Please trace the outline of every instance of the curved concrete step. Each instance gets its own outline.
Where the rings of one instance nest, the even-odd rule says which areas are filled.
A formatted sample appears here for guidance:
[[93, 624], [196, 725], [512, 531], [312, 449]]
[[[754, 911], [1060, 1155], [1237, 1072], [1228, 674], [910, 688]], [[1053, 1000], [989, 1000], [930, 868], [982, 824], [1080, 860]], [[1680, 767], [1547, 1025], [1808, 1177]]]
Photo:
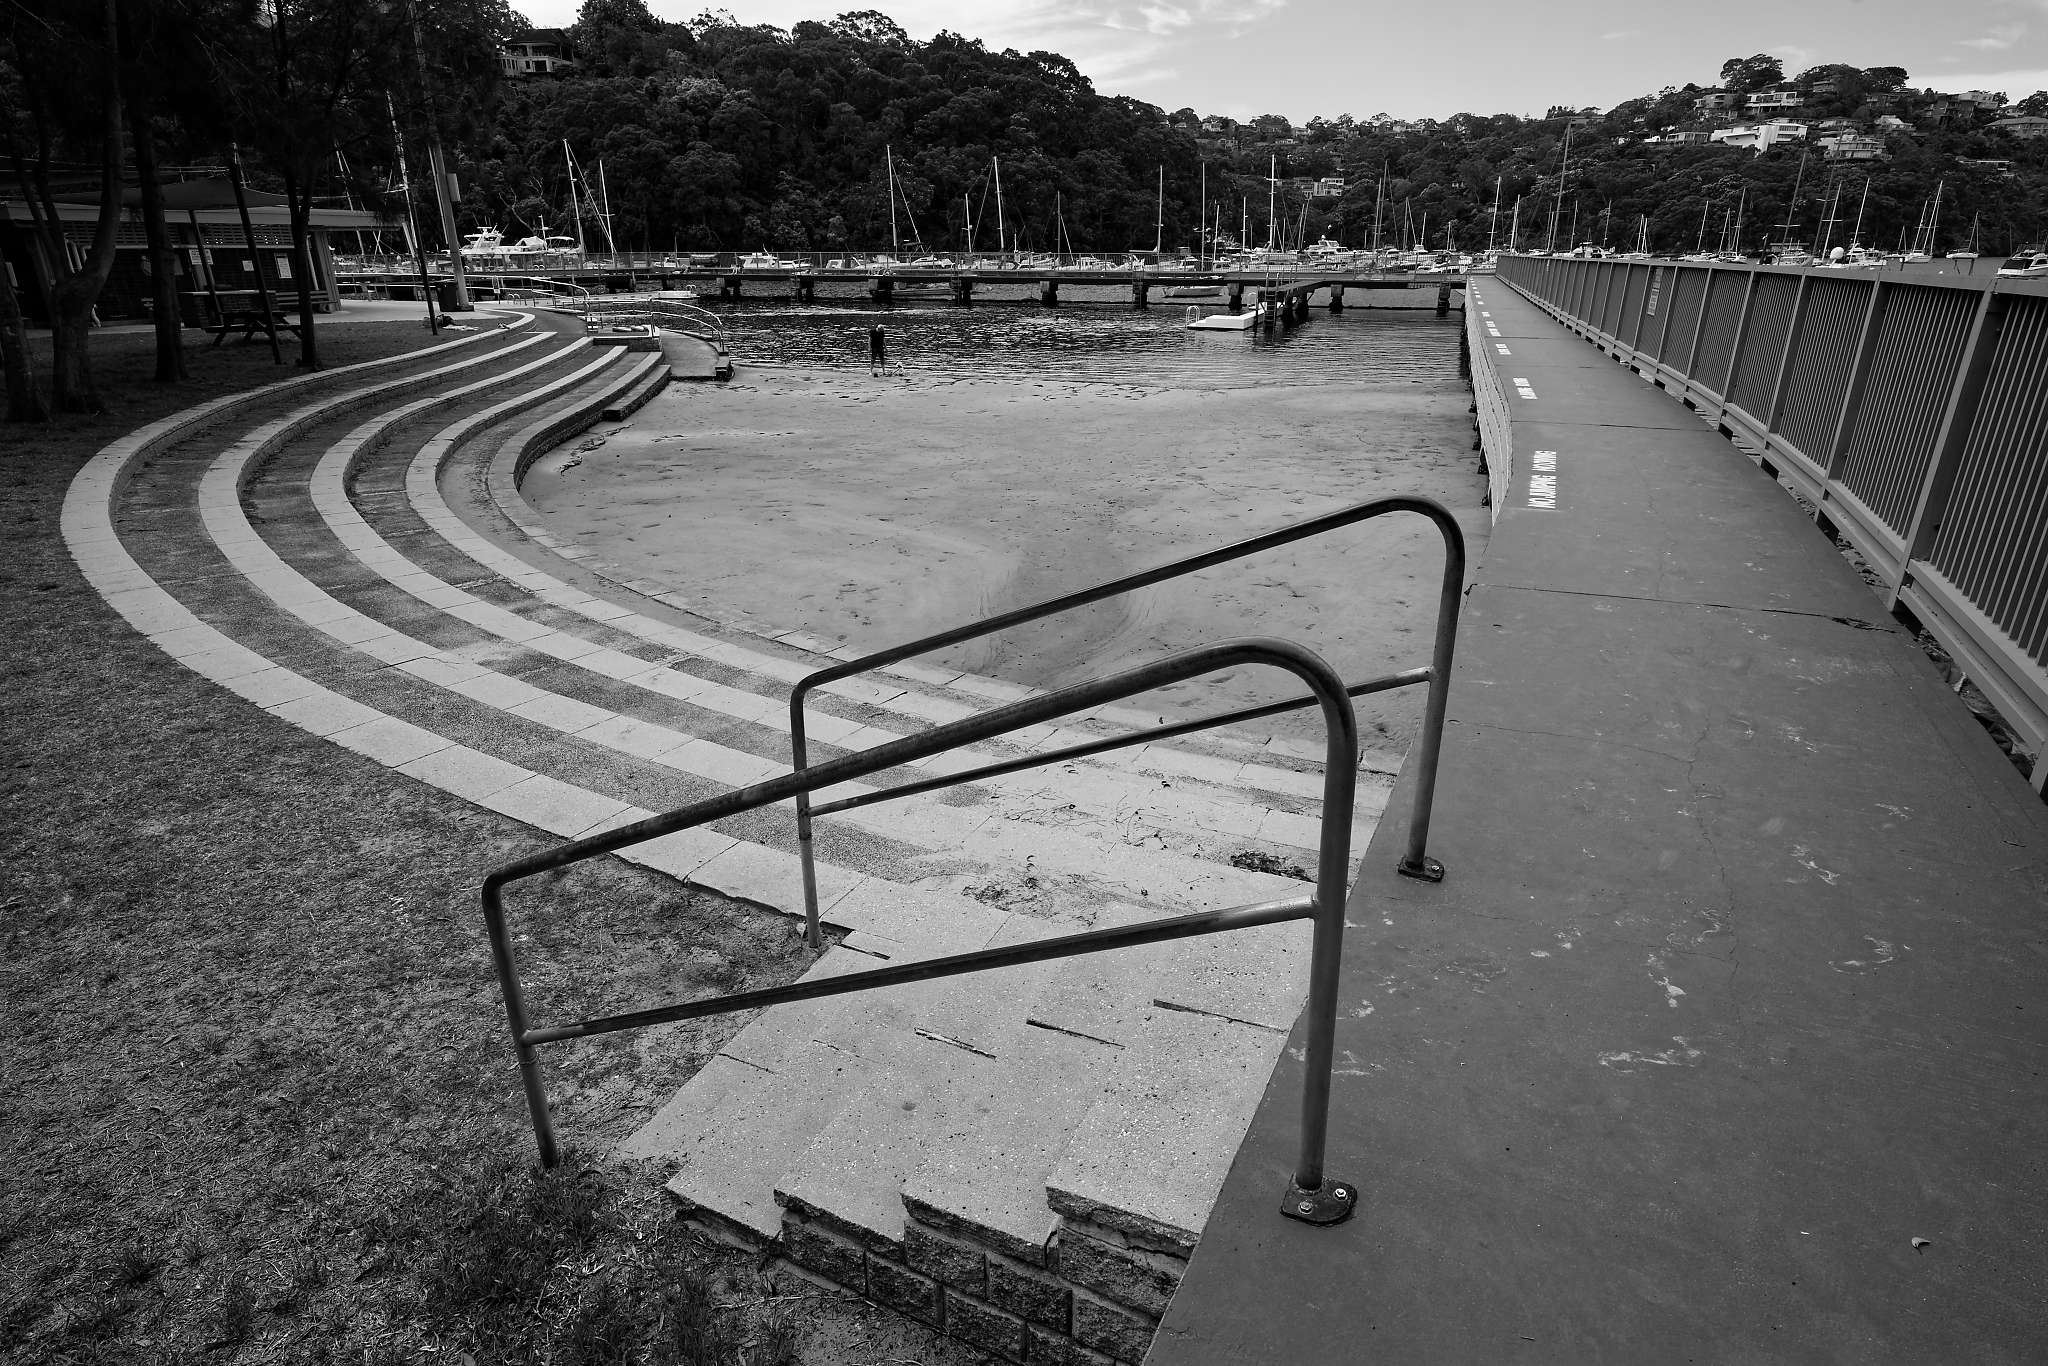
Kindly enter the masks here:
[[[171, 655], [283, 719], [409, 775], [561, 837], [592, 833], [787, 768], [787, 721], [772, 694], [825, 657], [785, 638], [696, 631], [663, 608], [590, 591], [571, 560], [531, 562], [456, 512], [450, 490], [488, 497], [494, 469], [654, 378], [642, 361], [551, 338], [490, 335], [396, 361], [300, 380], [160, 423], [102, 451], [72, 487], [64, 530], [91, 581]], [[771, 1009], [749, 1024], [625, 1148], [675, 1163], [677, 1194], [755, 1237], [780, 1237], [793, 1259], [906, 1308], [1098, 1343], [1121, 1321], [1062, 1271], [1060, 1248], [1148, 1238], [1167, 1256], [1195, 1231], [1263, 1078], [1304, 989], [1306, 927], [1293, 925]], [[811, 969], [823, 975], [1209, 905], [1297, 895], [1305, 886], [1217, 861], [1229, 841], [1300, 851], [1311, 772], [1239, 757], [1227, 745], [1206, 752], [1148, 745], [1142, 762], [1080, 764], [978, 785], [979, 799], [908, 798], [821, 822], [824, 914], [846, 937]], [[785, 814], [766, 812], [621, 851], [629, 862], [787, 909], [798, 883]], [[982, 680], [913, 668], [835, 688], [812, 711], [823, 755], [865, 747], [986, 703]], [[1153, 849], [1032, 820], [1030, 802], [1049, 800], [1107, 828], [1151, 831]], [[1130, 1177], [1177, 1135], [1199, 1134], [1203, 1152], [1151, 1187]], [[117, 505], [140, 532], [133, 553], [114, 525]], [[450, 571], [473, 565], [489, 586]]]

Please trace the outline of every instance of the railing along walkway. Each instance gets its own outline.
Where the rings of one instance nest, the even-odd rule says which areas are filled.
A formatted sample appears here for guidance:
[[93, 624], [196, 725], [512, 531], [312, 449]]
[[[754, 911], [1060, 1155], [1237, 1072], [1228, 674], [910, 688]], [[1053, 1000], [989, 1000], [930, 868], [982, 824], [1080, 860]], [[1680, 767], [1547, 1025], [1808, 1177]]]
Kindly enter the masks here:
[[1977, 277], [1876, 275], [1798, 268], [1504, 257], [1498, 277], [1545, 310], [1757, 449], [1768, 472], [1785, 478], [1815, 505], [1822, 525], [1845, 536], [1887, 581], [1887, 604], [1926, 628], [1991, 699], [2033, 755], [2034, 788], [2048, 792], [2048, 282]]
[[[1355, 1208], [1356, 1188], [1325, 1177], [1324, 1162], [1358, 747], [1352, 696], [1426, 683], [1430, 688], [1417, 766], [1429, 776], [1417, 786], [1407, 847], [1398, 871], [1426, 881], [1441, 881], [1444, 869], [1425, 849], [1465, 564], [1462, 530], [1449, 512], [1430, 498], [1394, 497], [1360, 504], [1277, 531], [817, 671], [795, 685], [791, 703], [794, 769], [790, 774], [517, 860], [488, 874], [481, 889], [482, 905], [541, 1160], [551, 1166], [560, 1156], [537, 1054], [539, 1045], [671, 1022], [1294, 920], [1312, 919], [1308, 1056], [1297, 1161], [1282, 1203], [1283, 1215], [1314, 1224], [1341, 1223]], [[1323, 802], [1314, 893], [1309, 896], [1185, 915], [538, 1028], [533, 1026], [520, 981], [503, 892], [514, 882], [792, 798], [797, 799], [804, 863], [807, 934], [814, 951], [823, 944], [810, 851], [812, 816], [858, 802], [880, 800], [1310, 706], [1321, 707], [1326, 729]], [[1294, 643], [1258, 637], [1208, 645], [1092, 682], [1078, 684], [815, 766], [806, 763], [802, 699], [819, 685], [1382, 515], [1406, 511], [1429, 517], [1444, 538], [1445, 560], [1431, 665], [1347, 686], [1320, 657]], [[1180, 681], [1247, 664], [1262, 664], [1292, 673], [1310, 688], [1308, 696], [1062, 749], [815, 809], [808, 802], [813, 792], [1001, 735], [1085, 712]]]
[[[1309, 1239], [1267, 1214], [1272, 1174], [1289, 1156], [1301, 1032], [1297, 1025], [1147, 1357], [1147, 1366], [1310, 1366], [1386, 1362], [1994, 1362], [2041, 1355], [2040, 1210], [2048, 1207], [2048, 1168], [2027, 1159], [2043, 1116], [2042, 891], [2048, 884], [2048, 812], [1862, 581], [1775, 482], [1692, 413], [1601, 356], [1504, 285], [1479, 282], [1476, 305], [1497, 330], [1472, 355], [1501, 381], [1522, 471], [1474, 573], [1445, 736], [1432, 847], [1457, 873], [1439, 886], [1394, 877], [1408, 773], [1358, 870], [1341, 981], [1329, 1161], [1362, 1186], [1358, 1218]], [[1539, 453], [1554, 462], [1554, 482], [1532, 489]]]

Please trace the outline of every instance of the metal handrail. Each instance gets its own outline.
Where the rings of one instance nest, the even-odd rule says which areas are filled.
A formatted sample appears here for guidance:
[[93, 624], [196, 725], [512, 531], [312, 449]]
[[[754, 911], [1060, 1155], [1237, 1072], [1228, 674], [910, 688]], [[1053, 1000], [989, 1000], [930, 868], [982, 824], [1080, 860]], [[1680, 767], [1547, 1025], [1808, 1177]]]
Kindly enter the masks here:
[[641, 296], [618, 296], [610, 298], [586, 298], [583, 302], [582, 316], [586, 329], [603, 323], [629, 319], [639, 323], [702, 336], [696, 329], [704, 329], [713, 341], [727, 341], [725, 322], [716, 314], [688, 300]]
[[[1150, 664], [942, 725], [922, 733], [745, 788], [524, 858], [490, 872], [481, 886], [482, 906], [542, 1164], [553, 1167], [560, 1158], [536, 1050], [541, 1044], [698, 1017], [1305, 918], [1314, 920], [1308, 1008], [1309, 1028], [1298, 1162], [1280, 1208], [1290, 1218], [1318, 1224], [1341, 1223], [1356, 1207], [1356, 1187], [1325, 1178], [1324, 1165], [1355, 783], [1358, 724], [1343, 682], [1325, 661], [1299, 644], [1270, 638], [1248, 638], [1202, 646]], [[1326, 730], [1324, 796], [1315, 887], [1313, 895], [1052, 938], [590, 1019], [541, 1029], [531, 1028], [505, 912], [503, 889], [509, 883], [951, 749], [1205, 674], [1250, 664], [1278, 666], [1302, 679], [1322, 708]]]
[[[1445, 540], [1445, 557], [1431, 665], [1346, 687], [1349, 697], [1427, 682], [1429, 686], [1407, 849], [1397, 868], [1403, 875], [1434, 882], [1443, 879], [1443, 864], [1425, 853], [1455, 641], [1458, 599], [1463, 589], [1465, 553], [1462, 529], [1442, 503], [1419, 495], [1399, 495], [1361, 503], [1152, 569], [988, 617], [812, 672], [793, 686], [790, 704], [793, 766], [801, 772], [808, 767], [803, 700], [818, 687], [915, 656], [1393, 512], [1415, 512], [1432, 520]], [[1126, 746], [1299, 709], [1314, 703], [1313, 696], [1158, 727], [889, 789], [813, 808], [807, 791], [795, 795], [807, 938], [814, 952], [823, 947], [813, 849], [813, 821], [816, 816], [1020, 770], [1062, 762]], [[1357, 764], [1355, 752], [1345, 767]]]

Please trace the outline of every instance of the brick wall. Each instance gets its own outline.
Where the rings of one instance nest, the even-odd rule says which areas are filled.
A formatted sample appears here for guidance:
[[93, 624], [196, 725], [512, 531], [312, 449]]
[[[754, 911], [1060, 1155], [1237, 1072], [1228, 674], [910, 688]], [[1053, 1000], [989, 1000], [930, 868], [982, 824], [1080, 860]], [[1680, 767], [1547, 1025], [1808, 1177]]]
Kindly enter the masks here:
[[791, 1200], [784, 1205], [780, 1249], [790, 1264], [1008, 1362], [1041, 1366], [1137, 1366], [1186, 1267], [1185, 1256], [1165, 1243], [1146, 1247], [1143, 1237], [1068, 1218], [1043, 1249], [1014, 1243], [954, 1221], [925, 1222], [913, 1206], [900, 1243], [840, 1221], [821, 1210]]

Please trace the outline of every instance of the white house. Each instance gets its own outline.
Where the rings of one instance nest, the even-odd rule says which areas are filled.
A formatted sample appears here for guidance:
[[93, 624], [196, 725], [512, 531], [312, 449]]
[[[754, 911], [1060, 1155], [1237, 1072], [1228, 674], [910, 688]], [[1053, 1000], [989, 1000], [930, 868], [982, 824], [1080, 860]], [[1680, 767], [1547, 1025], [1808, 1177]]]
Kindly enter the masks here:
[[1808, 132], [1806, 124], [1788, 120], [1773, 120], [1751, 125], [1743, 125], [1716, 130], [1711, 134], [1712, 140], [1733, 147], [1742, 147], [1760, 153], [1781, 142], [1800, 142], [1805, 140]]

